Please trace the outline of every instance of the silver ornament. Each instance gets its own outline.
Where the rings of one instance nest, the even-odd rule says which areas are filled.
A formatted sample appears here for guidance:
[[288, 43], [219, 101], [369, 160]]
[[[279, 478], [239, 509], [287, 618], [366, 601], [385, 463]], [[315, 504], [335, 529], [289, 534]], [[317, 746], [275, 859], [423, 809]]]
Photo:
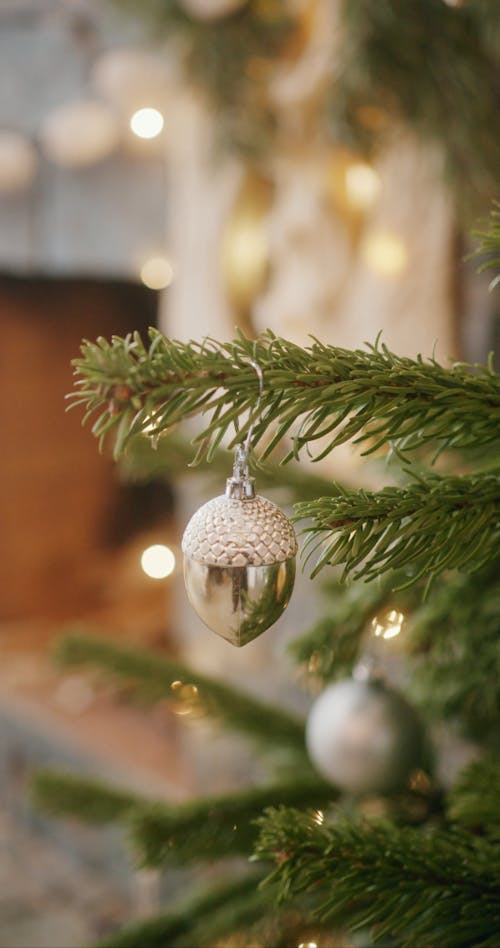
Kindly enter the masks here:
[[306, 744], [310, 758], [322, 775], [343, 790], [356, 795], [388, 793], [403, 789], [411, 772], [423, 766], [425, 755], [425, 740], [423, 727], [416, 712], [400, 694], [376, 680], [363, 682], [350, 679], [328, 686], [311, 708], [306, 727]]
[[241, 449], [237, 453], [233, 477], [227, 480], [226, 493], [204, 504], [189, 521], [182, 540], [185, 586], [190, 603], [206, 625], [235, 646], [241, 646], [253, 640], [277, 620], [288, 604], [294, 585], [297, 542], [294, 528], [284, 513], [272, 502], [255, 494], [252, 480], [248, 475], [245, 452]]

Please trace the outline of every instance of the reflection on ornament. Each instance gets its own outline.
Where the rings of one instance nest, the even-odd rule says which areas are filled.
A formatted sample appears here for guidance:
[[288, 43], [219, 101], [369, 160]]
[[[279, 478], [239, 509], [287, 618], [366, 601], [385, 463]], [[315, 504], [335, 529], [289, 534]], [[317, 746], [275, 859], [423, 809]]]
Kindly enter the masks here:
[[94, 65], [91, 75], [91, 82], [97, 93], [122, 111], [131, 111], [147, 105], [154, 106], [163, 103], [168, 82], [171, 77], [171, 72], [165, 57], [157, 57], [143, 50], [131, 48], [119, 48], [109, 50], [102, 55]]
[[262, 291], [268, 278], [269, 256], [269, 248], [266, 227], [266, 218], [272, 203], [273, 188], [268, 180], [256, 172], [247, 172], [231, 210], [222, 235], [220, 254], [221, 272], [225, 291], [230, 304], [238, 311], [245, 314]]
[[402, 790], [411, 772], [422, 765], [424, 754], [424, 732], [417, 714], [400, 694], [377, 681], [362, 682], [351, 679], [327, 687], [313, 705], [306, 725], [306, 743], [311, 760], [321, 773], [341, 789], [355, 795], [385, 793]]
[[252, 480], [245, 469], [239, 467], [236, 459], [234, 477], [228, 479], [226, 493], [203, 505], [193, 516], [187, 526], [182, 540], [185, 586], [190, 603], [207, 626], [235, 646], [243, 646], [261, 634], [279, 618], [288, 604], [294, 586], [297, 543], [294, 528], [283, 512], [268, 500], [255, 494]]
[[172, 282], [174, 275], [174, 270], [172, 262], [166, 256], [154, 256], [145, 261], [140, 270], [140, 277], [143, 284], [147, 287], [153, 290], [161, 290], [167, 288]]
[[176, 562], [174, 553], [168, 546], [160, 544], [154, 544], [143, 551], [141, 558], [141, 566], [145, 574], [151, 578], [160, 579], [168, 577], [174, 571]]
[[42, 147], [47, 157], [60, 166], [68, 168], [78, 168], [92, 165], [108, 157], [118, 145], [120, 136], [119, 126], [116, 117], [108, 107], [96, 101], [80, 101], [63, 107], [50, 114], [41, 128], [40, 137]]
[[345, 187], [347, 199], [353, 208], [358, 210], [365, 211], [371, 207], [375, 201], [380, 191], [381, 184], [379, 176], [375, 170], [368, 164], [364, 162], [355, 162], [347, 166], [345, 173]]
[[374, 617], [372, 621], [372, 632], [375, 637], [381, 637], [385, 639], [390, 639], [400, 634], [405, 620], [404, 614], [396, 610], [392, 610], [381, 617]]
[[38, 165], [38, 158], [36, 150], [29, 140], [22, 134], [12, 131], [0, 131], [0, 194], [14, 193], [28, 187], [32, 182], [36, 174]]
[[155, 108], [146, 107], [138, 110], [133, 114], [130, 120], [130, 127], [133, 133], [138, 137], [142, 139], [149, 139], [156, 138], [162, 131], [164, 124], [164, 120], [162, 114]]
[[367, 236], [362, 246], [362, 257], [369, 268], [377, 274], [390, 277], [400, 275], [406, 268], [408, 260], [407, 250], [401, 238], [393, 234], [383, 232], [379, 232]]
[[180, 0], [180, 5], [188, 15], [200, 20], [207, 21], [216, 20], [230, 15], [236, 12], [244, 6], [249, 0]]

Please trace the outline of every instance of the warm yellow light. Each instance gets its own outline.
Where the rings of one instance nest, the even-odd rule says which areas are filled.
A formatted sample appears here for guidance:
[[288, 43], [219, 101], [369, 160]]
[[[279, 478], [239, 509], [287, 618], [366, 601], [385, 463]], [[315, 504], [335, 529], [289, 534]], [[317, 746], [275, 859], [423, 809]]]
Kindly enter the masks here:
[[141, 280], [145, 286], [151, 289], [156, 290], [164, 289], [170, 285], [173, 279], [174, 273], [174, 269], [172, 263], [167, 257], [159, 256], [154, 256], [145, 261], [141, 268], [140, 273]]
[[130, 120], [130, 127], [134, 134], [140, 138], [145, 139], [149, 139], [157, 137], [162, 131], [164, 124], [164, 120], [162, 114], [157, 109], [151, 108], [142, 108], [134, 112]]
[[317, 948], [317, 944], [318, 943], [310, 941], [312, 942], [303, 942], [298, 945], [298, 948]]
[[173, 572], [176, 563], [175, 556], [171, 549], [165, 545], [155, 544], [144, 550], [141, 557], [141, 566], [144, 572], [150, 577], [156, 579], [162, 579], [167, 577]]
[[405, 620], [404, 614], [395, 610], [392, 610], [381, 619], [375, 617], [372, 621], [372, 631], [374, 636], [386, 639], [390, 639], [400, 634]]
[[324, 812], [318, 809], [314, 812], [313, 816], [313, 820], [316, 824], [320, 826], [323, 824], [324, 820]]
[[380, 191], [380, 178], [376, 171], [368, 164], [364, 162], [356, 162], [351, 164], [346, 168], [345, 175], [345, 186], [347, 198], [352, 207], [363, 211], [368, 209], [375, 201]]
[[363, 247], [363, 257], [366, 263], [374, 272], [383, 276], [396, 276], [403, 272], [407, 264], [407, 252], [404, 243], [398, 236], [382, 232], [373, 234], [367, 237]]

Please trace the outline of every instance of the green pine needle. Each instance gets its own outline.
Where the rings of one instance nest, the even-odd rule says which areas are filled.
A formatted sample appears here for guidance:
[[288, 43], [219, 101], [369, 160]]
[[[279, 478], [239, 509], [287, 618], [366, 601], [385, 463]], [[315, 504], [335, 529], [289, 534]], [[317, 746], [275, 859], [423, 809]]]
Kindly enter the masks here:
[[497, 439], [500, 429], [500, 382], [490, 367], [473, 372], [473, 367], [457, 363], [447, 371], [436, 362], [395, 356], [383, 345], [352, 351], [316, 342], [305, 349], [267, 332], [253, 342], [242, 337], [225, 344], [207, 338], [201, 343], [168, 340], [152, 328], [149, 347], [145, 346], [138, 334], [83, 344], [82, 357], [74, 362], [78, 378], [72, 400], [86, 409], [85, 420], [96, 413], [92, 431], [100, 442], [115, 428], [115, 456], [120, 457], [132, 435], [147, 431], [157, 436], [182, 420], [197, 414], [210, 415], [197, 439], [200, 457], [211, 457], [222, 436], [231, 431], [233, 444], [245, 438], [258, 395], [259, 381], [250, 361], [258, 361], [263, 373], [264, 389], [251, 443], [257, 448], [272, 425], [276, 430], [271, 442], [262, 447], [263, 458], [289, 433], [294, 445], [284, 461], [297, 457], [306, 447], [312, 455], [315, 442], [322, 441], [315, 454], [317, 460], [352, 438], [364, 446], [367, 455], [386, 444], [406, 454], [431, 441], [442, 449], [488, 445]]
[[500, 851], [492, 842], [460, 831], [422, 830], [383, 823], [355, 822], [338, 816], [333, 824], [319, 826], [302, 812], [282, 808], [268, 810], [260, 821], [261, 833], [255, 854], [261, 859], [274, 859], [278, 865], [266, 882], [273, 883], [281, 902], [307, 892], [320, 919], [347, 926], [353, 931], [369, 928], [374, 942], [384, 944], [393, 940], [401, 948], [430, 945], [446, 948], [497, 945], [500, 931]]
[[407, 569], [408, 585], [426, 574], [434, 576], [447, 569], [476, 570], [500, 553], [500, 494], [498, 477], [493, 474], [478, 474], [459, 477], [428, 475], [403, 488], [388, 487], [375, 491], [341, 489], [339, 496], [320, 498], [314, 501], [296, 504], [296, 520], [311, 520], [306, 529], [306, 562], [311, 556], [320, 551], [312, 573], [312, 578], [326, 565], [344, 565], [343, 578], [349, 574], [371, 580], [388, 570]]

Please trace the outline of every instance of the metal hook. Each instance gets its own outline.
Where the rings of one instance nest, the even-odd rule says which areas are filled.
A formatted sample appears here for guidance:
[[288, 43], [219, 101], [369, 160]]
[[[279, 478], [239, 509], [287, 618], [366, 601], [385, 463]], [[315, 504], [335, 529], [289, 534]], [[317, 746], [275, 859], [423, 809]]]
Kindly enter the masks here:
[[248, 462], [251, 441], [257, 418], [259, 412], [264, 390], [264, 382], [262, 369], [258, 363], [252, 360], [249, 364], [253, 367], [257, 375], [259, 382], [259, 395], [255, 406], [250, 416], [250, 424], [244, 442], [236, 444], [233, 469], [233, 478], [229, 479], [228, 484], [229, 496], [236, 496], [243, 491], [242, 496], [253, 496], [253, 479], [249, 477]]
[[252, 420], [247, 433], [243, 448], [247, 462], [250, 448], [250, 444], [261, 403], [264, 389], [264, 381], [262, 369], [258, 363], [252, 360], [250, 364], [254, 369], [257, 375], [259, 383], [259, 395], [254, 409], [252, 413]]

